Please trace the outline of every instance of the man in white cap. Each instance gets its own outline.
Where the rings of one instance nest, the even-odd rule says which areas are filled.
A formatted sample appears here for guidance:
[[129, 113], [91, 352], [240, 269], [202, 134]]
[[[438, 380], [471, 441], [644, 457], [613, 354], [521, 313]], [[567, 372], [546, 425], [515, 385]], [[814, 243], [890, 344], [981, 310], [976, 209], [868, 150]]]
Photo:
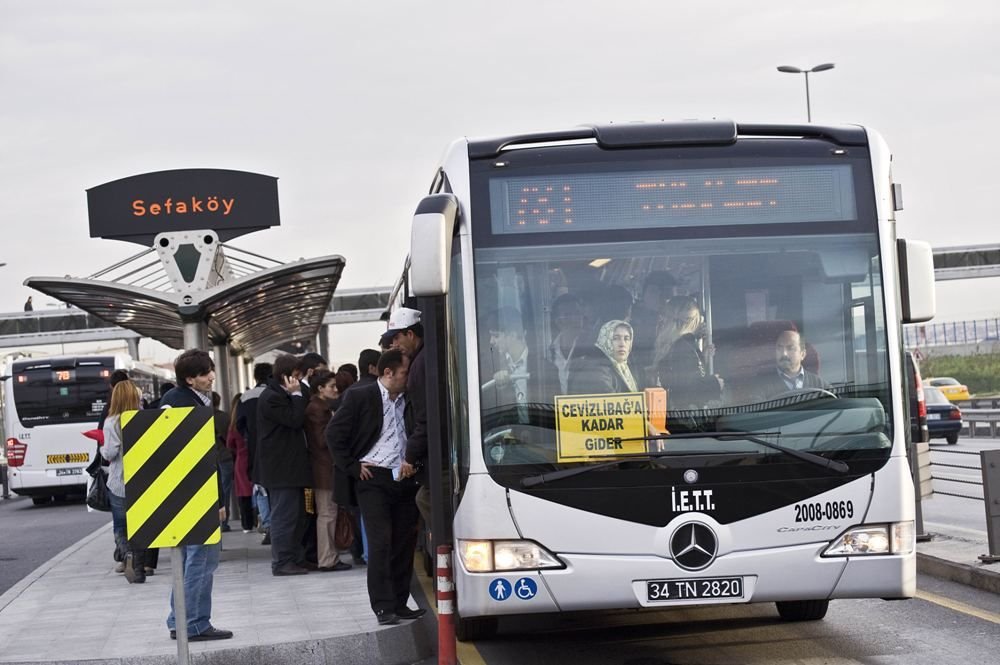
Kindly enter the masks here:
[[425, 468], [428, 454], [427, 423], [427, 410], [425, 389], [426, 373], [423, 351], [423, 341], [424, 333], [420, 311], [403, 307], [392, 312], [383, 340], [390, 340], [391, 348], [398, 349], [410, 358], [409, 374], [406, 387], [407, 407], [409, 411], [407, 420], [408, 430], [404, 461], [401, 468], [401, 478], [415, 477], [420, 486], [416, 497], [417, 506], [426, 524], [430, 526], [430, 493], [427, 487], [427, 476]]

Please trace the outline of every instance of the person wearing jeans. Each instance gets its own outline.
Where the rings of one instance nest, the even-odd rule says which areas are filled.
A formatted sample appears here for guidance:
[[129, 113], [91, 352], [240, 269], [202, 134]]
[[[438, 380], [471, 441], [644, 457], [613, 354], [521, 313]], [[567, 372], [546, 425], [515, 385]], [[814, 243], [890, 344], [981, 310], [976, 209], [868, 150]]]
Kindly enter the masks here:
[[101, 456], [109, 462], [107, 483], [112, 515], [113, 529], [116, 546], [115, 559], [119, 564], [115, 569], [124, 573], [129, 583], [145, 583], [144, 563], [145, 559], [145, 551], [130, 552], [127, 538], [126, 507], [123, 462], [124, 453], [122, 431], [120, 419], [123, 412], [138, 410], [140, 406], [140, 393], [138, 387], [128, 379], [118, 381], [112, 391], [108, 414], [103, 424], [104, 444], [100, 449]]
[[[255, 484], [253, 487], [253, 493], [252, 498], [254, 506], [260, 519], [260, 527], [264, 532], [268, 532], [270, 528], [270, 503], [268, 495], [266, 491], [262, 486]], [[261, 544], [271, 544], [269, 542]]]
[[317, 565], [307, 563], [302, 539], [307, 526], [304, 502], [304, 489], [311, 486], [313, 482], [305, 430], [305, 411], [308, 400], [303, 396], [297, 359], [288, 353], [275, 358], [271, 376], [257, 401], [257, 445], [258, 477], [262, 485], [267, 488], [270, 506], [270, 533], [272, 560], [272, 575], [279, 576], [305, 574]]
[[[212, 631], [223, 633], [230, 632], [214, 629], [211, 622], [213, 575], [219, 564], [220, 548], [215, 545], [189, 545], [181, 547], [184, 590], [185, 608], [189, 640], [197, 641], [207, 639], [226, 639], [221, 637], [202, 637], [206, 635], [213, 635]], [[170, 612], [167, 619], [167, 626], [171, 634], [171, 638], [175, 638], [176, 624], [174, 612], [174, 595], [171, 589], [170, 600]], [[176, 565], [175, 557], [176, 547], [171, 552], [171, 566]]]
[[[229, 639], [233, 637], [233, 632], [215, 628], [211, 623], [211, 594], [213, 586], [213, 576], [219, 562], [220, 544], [183, 545], [183, 559], [180, 563], [172, 558], [171, 565], [182, 565], [188, 640], [199, 641]], [[160, 402], [161, 408], [184, 407], [212, 407], [211, 392], [215, 377], [214, 363], [208, 353], [193, 349], [183, 352], [174, 362], [175, 372], [179, 385], [163, 395]], [[171, 590], [170, 607], [167, 623], [171, 638], [176, 638], [176, 628], [173, 603], [173, 594]], [[225, 518], [225, 508], [219, 506], [220, 521]]]

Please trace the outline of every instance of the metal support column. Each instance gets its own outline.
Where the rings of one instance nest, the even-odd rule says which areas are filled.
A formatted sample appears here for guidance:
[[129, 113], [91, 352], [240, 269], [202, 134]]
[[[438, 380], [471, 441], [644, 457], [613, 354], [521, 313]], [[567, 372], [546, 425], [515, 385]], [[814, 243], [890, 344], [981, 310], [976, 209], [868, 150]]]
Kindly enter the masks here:
[[140, 338], [136, 337], [130, 337], [126, 339], [126, 340], [130, 357], [135, 361], [140, 361], [139, 350], [139, 342]]
[[199, 320], [195, 320], [185, 319], [183, 331], [184, 346], [185, 350], [196, 349], [207, 350], [208, 344], [206, 327], [203, 321]]
[[232, 354], [231, 365], [235, 378], [235, 389], [240, 393], [245, 392], [247, 388], [246, 381], [246, 377], [244, 357], [242, 353]]
[[330, 354], [329, 325], [321, 325], [318, 334], [318, 353], [329, 362], [331, 361]]
[[216, 369], [215, 391], [221, 396], [221, 409], [228, 409], [233, 394], [231, 386], [230, 375], [230, 357], [227, 343], [214, 346], [214, 358]]

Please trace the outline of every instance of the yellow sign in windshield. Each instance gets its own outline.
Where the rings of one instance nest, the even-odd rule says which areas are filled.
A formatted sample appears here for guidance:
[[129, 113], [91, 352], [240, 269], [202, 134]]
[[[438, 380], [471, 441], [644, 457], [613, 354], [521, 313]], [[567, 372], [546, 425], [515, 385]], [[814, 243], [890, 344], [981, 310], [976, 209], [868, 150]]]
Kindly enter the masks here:
[[618, 394], [555, 396], [557, 439], [558, 443], [557, 462], [585, 461], [590, 459], [614, 457], [625, 454], [642, 453], [646, 451], [646, 443], [643, 439], [647, 433], [644, 393], [622, 393]]

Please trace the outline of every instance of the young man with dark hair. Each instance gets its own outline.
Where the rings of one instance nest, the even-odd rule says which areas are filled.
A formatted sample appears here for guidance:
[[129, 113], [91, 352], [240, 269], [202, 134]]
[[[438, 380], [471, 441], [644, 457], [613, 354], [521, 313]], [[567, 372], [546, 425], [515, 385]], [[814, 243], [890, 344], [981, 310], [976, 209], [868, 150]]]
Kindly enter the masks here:
[[129, 378], [127, 371], [120, 369], [113, 371], [109, 379], [109, 385], [110, 389], [99, 419], [97, 429], [103, 429], [110, 404], [110, 395], [116, 385], [122, 381], [128, 380]]
[[[227, 639], [234, 635], [231, 631], [218, 629], [211, 625], [211, 597], [214, 573], [218, 565], [221, 548], [220, 544], [210, 545], [188, 545], [183, 547], [183, 569], [185, 600], [187, 612], [187, 631], [189, 641], [201, 641]], [[175, 361], [174, 366], [178, 385], [163, 395], [160, 401], [162, 408], [179, 407], [212, 407], [212, 389], [215, 379], [214, 364], [208, 353], [200, 350], [192, 349], [183, 352]], [[171, 590], [170, 603], [171, 610], [167, 620], [167, 626], [173, 639], [176, 631], [173, 603], [173, 593]], [[225, 508], [219, 507], [220, 520], [225, 518]]]
[[340, 408], [335, 413], [326, 431], [327, 442], [336, 466], [335, 489], [338, 504], [351, 504], [350, 491], [355, 490], [367, 531], [369, 548], [367, 582], [371, 606], [380, 625], [396, 624], [401, 619], [414, 619], [424, 615], [425, 609], [408, 609], [407, 604], [413, 569], [413, 555], [416, 539], [417, 511], [414, 498], [418, 487], [413, 479], [401, 476], [406, 437], [404, 421], [405, 400], [404, 396], [410, 360], [397, 348], [383, 354], [378, 364], [379, 376], [377, 381], [347, 392]]
[[299, 361], [293, 356], [284, 353], [275, 360], [272, 375], [260, 395], [257, 406], [258, 434], [258, 476], [262, 485], [267, 488], [270, 503], [272, 574], [278, 576], [306, 574], [308, 570], [302, 541], [307, 524], [305, 517], [304, 488], [312, 486], [312, 476], [305, 436], [305, 411], [308, 401], [303, 395], [299, 372]]
[[320, 354], [313, 352], [309, 352], [302, 355], [298, 360], [298, 369], [300, 381], [309, 387], [311, 378], [314, 372], [321, 369], [328, 369], [328, 363]]
[[237, 427], [247, 444], [248, 474], [251, 481], [254, 485], [253, 502], [260, 518], [260, 526], [265, 534], [261, 544], [270, 545], [270, 536], [269, 532], [270, 520], [269, 500], [266, 491], [259, 483], [257, 457], [257, 404], [259, 397], [272, 373], [272, 365], [268, 363], [257, 363], [254, 368], [255, 387], [244, 392], [237, 410]]
[[359, 355], [358, 363], [359, 373], [358, 383], [363, 385], [369, 383], [374, 382], [378, 377], [377, 365], [381, 355], [380, 351], [373, 349], [364, 349]]

